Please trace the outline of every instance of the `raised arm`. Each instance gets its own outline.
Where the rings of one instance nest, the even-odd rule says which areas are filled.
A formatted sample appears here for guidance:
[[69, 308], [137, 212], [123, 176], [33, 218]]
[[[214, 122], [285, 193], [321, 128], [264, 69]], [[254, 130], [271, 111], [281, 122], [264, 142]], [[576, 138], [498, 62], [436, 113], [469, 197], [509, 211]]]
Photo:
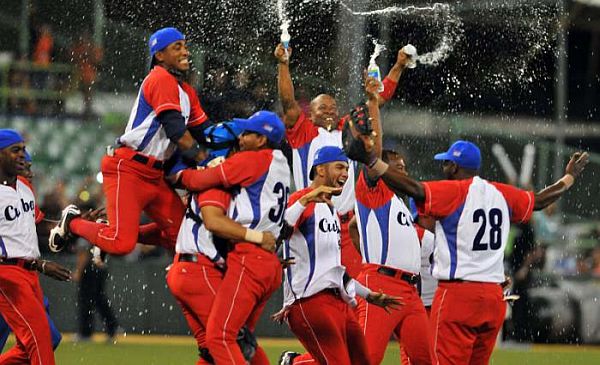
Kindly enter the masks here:
[[573, 154], [565, 169], [565, 175], [551, 186], [549, 186], [535, 194], [534, 210], [541, 210], [548, 206], [557, 200], [574, 184], [575, 180], [582, 172], [589, 161], [589, 156], [586, 152], [582, 153], [578, 152]]
[[403, 72], [406, 68], [408, 64], [409, 58], [402, 50], [399, 50], [396, 62], [392, 67], [387, 75], [383, 81], [385, 87], [383, 92], [381, 92], [378, 96], [379, 107], [383, 105], [392, 98], [395, 92], [400, 78]]
[[290, 60], [292, 50], [288, 46], [287, 55], [282, 44], [279, 44], [274, 51], [274, 55], [278, 62], [278, 90], [280, 101], [282, 105], [284, 115], [283, 120], [286, 128], [293, 128], [301, 113], [301, 109], [295, 98], [294, 92], [294, 88], [289, 67], [289, 58]]

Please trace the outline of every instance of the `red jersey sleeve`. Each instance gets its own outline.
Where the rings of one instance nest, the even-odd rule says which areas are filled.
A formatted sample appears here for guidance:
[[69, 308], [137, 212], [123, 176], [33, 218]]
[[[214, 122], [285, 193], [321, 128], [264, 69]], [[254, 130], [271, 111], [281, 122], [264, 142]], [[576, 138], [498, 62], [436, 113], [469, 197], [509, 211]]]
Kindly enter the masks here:
[[387, 101], [391, 100], [395, 93], [398, 83], [394, 81], [388, 77], [385, 77], [383, 81], [384, 90], [378, 94]]
[[452, 213], [464, 202], [471, 179], [467, 180], [454, 181], [450, 180], [432, 181], [422, 183], [425, 191], [425, 200], [421, 203], [417, 203], [418, 215], [424, 215], [431, 216], [437, 219], [444, 218]]
[[156, 65], [144, 81], [142, 88], [142, 93], [143, 99], [147, 102], [157, 115], [166, 110], [175, 110], [181, 112], [181, 108], [179, 94], [179, 89], [177, 80], [163, 68]]
[[195, 90], [190, 84], [184, 83], [183, 86], [184, 91], [188, 94], [190, 101], [190, 114], [189, 119], [187, 123], [187, 127], [194, 127], [200, 125], [208, 120], [208, 117], [205, 112], [201, 106], [199, 99]]
[[266, 149], [265, 150], [240, 152], [229, 158], [225, 162], [219, 166], [222, 172], [224, 186], [227, 187], [238, 185], [243, 186], [247, 186], [253, 183], [263, 176], [269, 169], [272, 159], [272, 150]]
[[[296, 229], [312, 215], [314, 214], [315, 203], [308, 203], [304, 210], [295, 224], [294, 227]], [[292, 207], [301, 197], [310, 192], [313, 189], [309, 187], [304, 189], [297, 191], [290, 196], [288, 200], [288, 208]]]
[[312, 141], [318, 134], [318, 129], [313, 123], [306, 115], [304, 112], [301, 112], [296, 122], [292, 128], [286, 129], [286, 137], [291, 147], [294, 149], [300, 148], [306, 144]]
[[510, 185], [493, 182], [489, 182], [501, 192], [505, 199], [509, 208], [511, 216], [511, 222], [516, 223], [524, 223], [530, 220], [533, 211], [535, 196], [534, 192], [522, 190]]
[[215, 188], [204, 191], [196, 196], [199, 207], [212, 206], [222, 208], [224, 212], [227, 212], [231, 199], [231, 194], [224, 190]]

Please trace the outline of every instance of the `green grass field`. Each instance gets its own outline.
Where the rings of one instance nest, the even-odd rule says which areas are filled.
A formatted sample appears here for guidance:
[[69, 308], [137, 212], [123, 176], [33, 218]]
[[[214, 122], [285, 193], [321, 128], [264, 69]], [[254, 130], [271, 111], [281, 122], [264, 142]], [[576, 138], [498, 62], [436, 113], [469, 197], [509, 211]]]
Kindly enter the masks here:
[[[78, 364], [93, 365], [194, 365], [197, 358], [195, 346], [191, 338], [178, 336], [143, 336], [135, 335], [121, 336], [116, 344], [106, 344], [101, 337], [95, 337], [93, 342], [77, 343], [70, 341], [68, 334], [56, 352], [56, 361], [58, 365], [74, 365]], [[547, 345], [516, 349], [496, 349], [490, 364], [495, 365], [600, 365], [600, 347], [584, 346], [554, 346]], [[296, 340], [280, 339], [261, 339], [259, 341], [267, 352], [272, 364], [276, 364], [279, 354], [285, 350], [303, 351], [301, 346]], [[397, 346], [391, 342], [382, 364], [399, 364]], [[12, 346], [12, 340], [7, 347]]]

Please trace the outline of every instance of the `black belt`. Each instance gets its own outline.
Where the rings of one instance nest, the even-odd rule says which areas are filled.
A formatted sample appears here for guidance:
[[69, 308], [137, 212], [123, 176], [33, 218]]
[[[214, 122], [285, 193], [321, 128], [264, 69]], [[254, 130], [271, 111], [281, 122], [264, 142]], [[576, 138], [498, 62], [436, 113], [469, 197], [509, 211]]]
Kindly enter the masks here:
[[198, 255], [196, 254], [195, 254], [182, 253], [178, 254], [178, 262], [188, 262], [197, 263], [198, 261]]
[[0, 265], [12, 265], [21, 267], [27, 270], [34, 271], [36, 270], [35, 265], [35, 261], [33, 260], [29, 260], [17, 258], [2, 258], [4, 259], [0, 259]]
[[327, 288], [323, 290], [323, 292], [327, 292], [335, 296], [341, 297], [341, 294], [340, 289], [336, 288]]
[[420, 279], [420, 275], [408, 273], [403, 271], [387, 267], [382, 266], [377, 269], [377, 272], [383, 275], [398, 278], [412, 285], [414, 285], [418, 283]]
[[[136, 153], [131, 159], [134, 161], [147, 165], [150, 159], [146, 156], [141, 154]], [[152, 163], [151, 167], [155, 169], [161, 170], [163, 167], [163, 162], [157, 160]]]

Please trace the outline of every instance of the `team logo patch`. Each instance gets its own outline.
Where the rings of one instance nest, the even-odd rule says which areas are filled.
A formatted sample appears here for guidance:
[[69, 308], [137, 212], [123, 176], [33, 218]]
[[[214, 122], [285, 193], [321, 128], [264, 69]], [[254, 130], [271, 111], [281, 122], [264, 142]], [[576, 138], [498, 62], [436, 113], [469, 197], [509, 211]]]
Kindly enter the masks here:
[[462, 151], [453, 151], [453, 156], [458, 157], [460, 157], [462, 153], [460, 152]]
[[269, 132], [272, 132], [273, 131], [273, 127], [271, 125], [265, 124], [263, 125], [263, 129]]

